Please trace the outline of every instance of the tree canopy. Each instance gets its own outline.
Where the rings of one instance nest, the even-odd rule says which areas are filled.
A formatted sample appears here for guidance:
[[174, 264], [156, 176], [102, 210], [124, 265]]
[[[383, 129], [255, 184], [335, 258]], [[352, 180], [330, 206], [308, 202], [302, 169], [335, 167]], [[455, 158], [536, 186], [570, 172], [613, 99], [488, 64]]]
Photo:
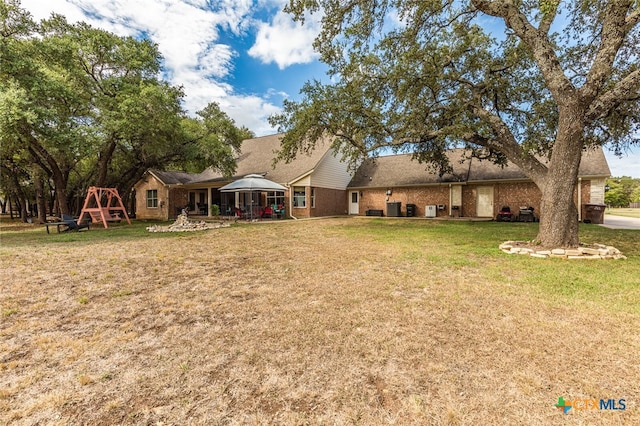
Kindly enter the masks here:
[[308, 12], [322, 14], [322, 31], [313, 44], [332, 73], [332, 84], [310, 81], [302, 88], [303, 100], [285, 102], [283, 113], [271, 117], [271, 123], [286, 132], [279, 158], [288, 160], [302, 150], [309, 150], [324, 133], [335, 137], [334, 146], [353, 162], [386, 151], [413, 153], [414, 159], [430, 163], [444, 173], [450, 167], [445, 152], [455, 146], [465, 146], [471, 154], [505, 164], [507, 159], [523, 170], [542, 191], [539, 243], [550, 246], [574, 246], [578, 244], [577, 211], [573, 199], [582, 150], [606, 144], [619, 153], [640, 139], [640, 3], [636, 0], [519, 1], [505, 0], [391, 0], [290, 0], [287, 10], [302, 22]]
[[0, 162], [3, 191], [14, 195], [17, 199], [27, 198], [25, 192], [30, 188], [44, 188], [46, 182], [54, 190], [61, 212], [67, 213], [73, 208], [78, 208], [89, 186], [117, 186], [126, 200], [133, 185], [147, 169], [168, 167], [185, 170], [210, 166], [230, 175], [235, 167], [235, 154], [242, 140], [253, 135], [245, 128], [237, 128], [232, 120], [214, 104], [207, 106], [194, 118], [188, 117], [182, 107], [183, 93], [181, 87], [174, 87], [159, 78], [162, 59], [155, 44], [148, 40], [117, 36], [84, 23], [69, 24], [63, 16], [55, 15], [39, 23], [34, 22], [29, 13], [19, 7], [19, 0], [0, 2]]
[[606, 183], [605, 204], [610, 207], [629, 207], [630, 203], [640, 203], [640, 179], [636, 179], [626, 176], [614, 177], [607, 179]]

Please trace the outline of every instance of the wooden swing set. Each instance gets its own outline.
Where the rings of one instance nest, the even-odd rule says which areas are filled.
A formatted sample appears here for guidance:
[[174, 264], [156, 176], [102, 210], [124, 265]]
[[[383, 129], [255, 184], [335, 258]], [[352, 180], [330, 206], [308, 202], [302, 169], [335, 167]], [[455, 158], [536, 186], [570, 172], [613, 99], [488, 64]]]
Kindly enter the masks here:
[[116, 188], [107, 188], [89, 187], [88, 192], [78, 222], [81, 224], [87, 213], [87, 220], [90, 216], [93, 223], [103, 222], [104, 228], [108, 228], [108, 222], [119, 222], [124, 218], [130, 225], [131, 223], [121, 198]]

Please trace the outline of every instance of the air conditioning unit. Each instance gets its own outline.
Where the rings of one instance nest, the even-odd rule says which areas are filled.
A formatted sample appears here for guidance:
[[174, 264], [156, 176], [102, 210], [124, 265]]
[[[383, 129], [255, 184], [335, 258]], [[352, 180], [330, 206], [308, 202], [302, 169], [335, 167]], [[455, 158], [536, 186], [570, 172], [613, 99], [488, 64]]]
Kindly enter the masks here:
[[435, 218], [437, 214], [437, 206], [435, 205], [429, 205], [425, 206], [425, 217], [428, 217]]

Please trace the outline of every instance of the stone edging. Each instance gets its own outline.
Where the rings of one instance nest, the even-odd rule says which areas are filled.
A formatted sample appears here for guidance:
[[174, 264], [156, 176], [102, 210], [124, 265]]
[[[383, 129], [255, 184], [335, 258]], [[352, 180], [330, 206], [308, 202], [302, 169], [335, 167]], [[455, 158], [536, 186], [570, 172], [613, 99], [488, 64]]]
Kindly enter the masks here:
[[230, 223], [221, 223], [213, 224], [203, 221], [189, 220], [187, 215], [183, 214], [180, 214], [172, 225], [166, 226], [153, 225], [146, 228], [148, 232], [180, 232], [199, 231], [211, 229], [215, 229], [225, 227], [229, 227]]
[[525, 241], [508, 241], [500, 244], [499, 249], [505, 253], [510, 254], [515, 254], [526, 255], [537, 258], [553, 258], [576, 259], [627, 259], [619, 250], [614, 247], [600, 244], [586, 245], [582, 245], [574, 249], [562, 248], [551, 249], [537, 248], [531, 242]]

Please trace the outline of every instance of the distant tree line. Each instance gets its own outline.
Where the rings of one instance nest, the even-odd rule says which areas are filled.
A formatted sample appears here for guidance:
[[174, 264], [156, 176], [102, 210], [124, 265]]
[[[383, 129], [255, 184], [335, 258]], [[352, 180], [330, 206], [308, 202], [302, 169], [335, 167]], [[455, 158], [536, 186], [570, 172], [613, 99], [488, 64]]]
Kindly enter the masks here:
[[160, 78], [162, 58], [156, 45], [148, 40], [119, 36], [83, 23], [69, 24], [63, 16], [53, 14], [50, 18], [36, 23], [18, 0], [3, 0], [0, 4], [0, 193], [2, 213], [11, 206], [25, 221], [29, 212], [38, 211], [39, 221], [44, 221], [47, 212], [78, 214], [89, 186], [117, 187], [126, 204], [133, 186], [149, 167], [198, 172], [210, 166], [227, 175], [235, 171], [235, 158], [242, 140], [254, 135], [247, 129], [239, 127], [213, 102], [190, 118], [181, 106], [184, 95], [181, 87], [172, 86]]
[[605, 202], [607, 206], [616, 208], [623, 207], [628, 207], [632, 203], [640, 203], [640, 179], [626, 176], [614, 177], [607, 179], [606, 183]]

